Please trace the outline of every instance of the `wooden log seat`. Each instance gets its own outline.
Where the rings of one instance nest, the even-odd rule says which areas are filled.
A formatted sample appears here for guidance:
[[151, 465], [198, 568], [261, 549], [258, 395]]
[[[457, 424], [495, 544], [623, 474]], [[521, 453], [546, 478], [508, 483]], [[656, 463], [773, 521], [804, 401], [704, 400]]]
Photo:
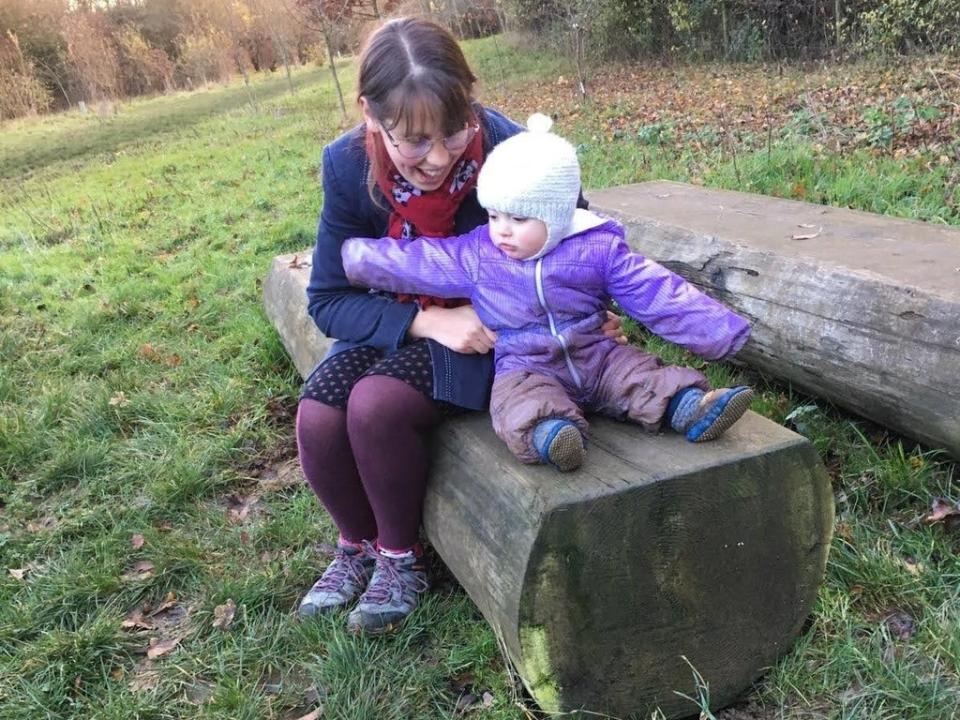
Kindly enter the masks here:
[[856, 413], [960, 459], [960, 229], [796, 201], [669, 182], [650, 182], [590, 192], [591, 209], [624, 222], [631, 246], [693, 282], [751, 320], [753, 336], [739, 356], [749, 364]]
[[[438, 433], [425, 506], [425, 534], [499, 636], [527, 689], [545, 711], [585, 710], [621, 717], [647, 717], [656, 705], [670, 718], [689, 715], [697, 709], [674, 692], [696, 693], [689, 662], [709, 681], [712, 707], [729, 704], [790, 647], [810, 613], [825, 567], [833, 520], [832, 487], [816, 452], [805, 438], [750, 412], [719, 441], [695, 445], [674, 434], [649, 435], [632, 425], [597, 418], [592, 425], [587, 462], [579, 472], [563, 475], [548, 467], [520, 465], [494, 434], [485, 412], [447, 420]], [[310, 252], [277, 257], [264, 283], [265, 308], [302, 376], [308, 374], [329, 344], [307, 316], [305, 293]]]

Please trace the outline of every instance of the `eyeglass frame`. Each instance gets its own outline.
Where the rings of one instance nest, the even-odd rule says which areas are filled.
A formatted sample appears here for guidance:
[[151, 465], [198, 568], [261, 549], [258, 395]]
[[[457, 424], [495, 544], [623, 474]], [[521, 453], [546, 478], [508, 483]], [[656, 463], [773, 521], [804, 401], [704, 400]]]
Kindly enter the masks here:
[[[399, 146], [401, 141], [396, 140], [388, 129], [381, 123], [380, 125], [390, 142], [401, 156], [408, 160], [418, 160], [428, 155], [432, 150], [436, 143], [435, 139], [429, 138], [430, 143], [426, 150], [422, 153], [414, 156], [408, 156], [401, 152]], [[479, 121], [472, 123], [466, 122], [464, 129], [474, 131], [469, 136], [463, 146], [452, 150], [447, 144], [447, 140], [453, 136], [448, 136], [441, 139], [442, 146], [450, 153], [459, 152], [466, 148], [481, 129]]]

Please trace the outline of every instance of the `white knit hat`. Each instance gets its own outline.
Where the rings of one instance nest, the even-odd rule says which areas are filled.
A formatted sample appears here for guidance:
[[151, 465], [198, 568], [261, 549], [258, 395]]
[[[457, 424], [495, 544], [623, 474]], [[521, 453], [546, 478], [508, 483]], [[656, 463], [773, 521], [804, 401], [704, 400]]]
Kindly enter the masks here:
[[546, 114], [534, 113], [527, 121], [528, 131], [512, 136], [496, 146], [484, 161], [477, 182], [478, 201], [484, 208], [514, 215], [539, 219], [545, 223], [548, 232], [546, 244], [537, 254], [527, 259], [532, 260], [543, 256], [567, 236], [575, 211], [581, 188], [579, 166], [574, 147], [566, 140], [550, 132], [552, 121]]

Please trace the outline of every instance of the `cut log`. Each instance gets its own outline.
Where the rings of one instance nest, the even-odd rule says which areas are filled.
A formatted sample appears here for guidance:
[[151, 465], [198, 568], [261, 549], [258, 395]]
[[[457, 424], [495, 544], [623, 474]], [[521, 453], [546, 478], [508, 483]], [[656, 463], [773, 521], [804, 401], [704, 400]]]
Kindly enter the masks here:
[[752, 338], [739, 356], [749, 364], [878, 423], [960, 458], [960, 269], [960, 229], [801, 202], [669, 182], [651, 182], [590, 192], [591, 208], [626, 224], [629, 245], [688, 279], [751, 320]]
[[[674, 691], [697, 695], [690, 664], [709, 682], [713, 708], [729, 704], [790, 647], [810, 613], [824, 571], [833, 522], [832, 487], [816, 452], [805, 438], [750, 412], [717, 442], [694, 445], [675, 434], [649, 435], [632, 425], [596, 418], [591, 427], [587, 461], [580, 471], [563, 475], [548, 467], [520, 465], [495, 435], [485, 412], [447, 420], [438, 433], [424, 511], [424, 527], [428, 538], [500, 638], [527, 689], [544, 710], [558, 712], [581, 709], [619, 717], [646, 716], [658, 705], [668, 718], [691, 715], [697, 709]], [[313, 325], [303, 322], [308, 268], [291, 266], [291, 256], [277, 258], [264, 285], [266, 309], [302, 375], [308, 374], [328, 344]]]

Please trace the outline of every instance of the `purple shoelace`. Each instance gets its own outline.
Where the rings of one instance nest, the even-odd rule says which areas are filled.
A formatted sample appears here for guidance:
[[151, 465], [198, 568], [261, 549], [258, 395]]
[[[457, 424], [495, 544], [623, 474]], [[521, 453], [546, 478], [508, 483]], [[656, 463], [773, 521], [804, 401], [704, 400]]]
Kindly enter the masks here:
[[363, 558], [369, 556], [365, 548], [355, 553], [347, 553], [343, 548], [324, 546], [320, 551], [333, 557], [333, 561], [327, 570], [317, 583], [315, 587], [322, 590], [336, 592], [342, 585], [344, 580], [348, 577], [361, 586], [365, 581], [365, 569], [363, 565]]
[[428, 586], [426, 579], [418, 572], [407, 567], [401, 562], [408, 558], [390, 558], [382, 554], [369, 543], [365, 543], [365, 549], [376, 558], [377, 569], [370, 584], [364, 594], [366, 600], [379, 604], [388, 603], [392, 597], [394, 588], [399, 589], [401, 598], [405, 590], [416, 593], [426, 590]]

